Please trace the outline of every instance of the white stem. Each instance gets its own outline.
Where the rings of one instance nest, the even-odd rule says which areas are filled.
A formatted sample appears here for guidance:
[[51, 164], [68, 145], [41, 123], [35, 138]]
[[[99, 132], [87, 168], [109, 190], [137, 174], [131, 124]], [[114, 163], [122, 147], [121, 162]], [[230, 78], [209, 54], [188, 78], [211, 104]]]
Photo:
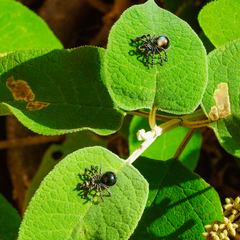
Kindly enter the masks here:
[[147, 149], [155, 140], [158, 137], [156, 136], [148, 140], [145, 140], [132, 154], [128, 157], [127, 162], [129, 162], [131, 164]]
[[126, 161], [127, 162], [131, 164], [149, 147], [156, 139], [158, 136], [179, 126], [181, 125], [181, 119], [173, 119], [169, 121], [162, 124], [157, 127], [158, 128], [155, 135], [151, 138], [146, 140], [130, 155]]

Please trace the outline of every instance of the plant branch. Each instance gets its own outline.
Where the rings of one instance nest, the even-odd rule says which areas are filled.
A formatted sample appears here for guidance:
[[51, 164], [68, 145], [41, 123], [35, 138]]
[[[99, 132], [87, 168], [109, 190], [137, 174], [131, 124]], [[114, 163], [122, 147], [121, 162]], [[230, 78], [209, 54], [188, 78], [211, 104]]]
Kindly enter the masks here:
[[62, 141], [65, 139], [65, 135], [55, 136], [44, 136], [39, 135], [35, 136], [30, 136], [22, 138], [12, 139], [1, 141], [0, 142], [0, 149], [6, 149], [20, 147], [34, 145], [44, 144], [50, 142], [55, 142]]
[[174, 158], [178, 158], [179, 160], [179, 158], [187, 144], [193, 135], [196, 131], [198, 129], [194, 128], [192, 130], [191, 128], [185, 136], [177, 150], [173, 157]]
[[[206, 117], [202, 109], [196, 111], [191, 114], [183, 116], [168, 116], [156, 114], [156, 120], [165, 121], [165, 122], [169, 121], [173, 119], [180, 119], [181, 121], [181, 126], [188, 128], [198, 128], [208, 126], [209, 123], [213, 122], [212, 120], [208, 119], [206, 119]], [[127, 113], [127, 114], [139, 116], [143, 117], [148, 118], [150, 113], [140, 110], [136, 111], [132, 111]], [[203, 119], [205, 120], [202, 120]]]
[[163, 135], [162, 134], [167, 132], [179, 126], [181, 126], [181, 119], [173, 119], [171, 120], [166, 122], [158, 126], [160, 129], [160, 134], [153, 137], [149, 139], [144, 141], [128, 158], [126, 162], [130, 163], [131, 164], [149, 147], [156, 139], [159, 135]]

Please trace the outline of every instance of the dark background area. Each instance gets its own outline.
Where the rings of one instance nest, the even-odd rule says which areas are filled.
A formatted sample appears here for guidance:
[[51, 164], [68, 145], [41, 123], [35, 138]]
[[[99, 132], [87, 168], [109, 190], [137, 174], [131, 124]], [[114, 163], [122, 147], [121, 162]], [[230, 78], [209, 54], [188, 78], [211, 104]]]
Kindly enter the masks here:
[[[146, 1], [128, 0], [22, 0], [18, 1], [28, 7], [45, 20], [55, 34], [63, 44], [65, 48], [72, 48], [85, 45], [89, 45], [98, 46], [106, 48], [108, 35], [112, 26], [122, 13], [125, 10], [132, 5], [144, 3]], [[37, 135], [26, 128], [13, 116], [0, 117], [1, 130], [0, 135], [0, 152], [1, 156], [0, 167], [0, 191], [9, 202], [17, 209], [21, 216], [23, 215], [23, 205], [26, 191], [41, 162], [44, 153], [51, 143], [61, 143], [65, 138], [65, 136], [53, 136], [53, 137]], [[203, 141], [199, 163], [195, 171], [212, 186], [217, 190], [223, 202], [226, 196], [234, 198], [240, 194], [240, 179], [239, 160], [227, 153], [219, 144], [212, 130], [208, 128], [202, 128]], [[192, 0], [155, 0], [159, 6], [168, 10], [177, 15], [189, 23], [196, 33], [201, 35], [205, 45], [208, 50], [213, 49], [202, 33], [197, 20], [198, 12], [208, 1], [204, 0], [200, 1]], [[108, 149], [122, 157], [128, 156], [128, 149], [127, 140], [122, 133], [117, 133], [109, 137]], [[57, 160], [61, 156], [55, 155], [52, 157]], [[127, 120], [125, 126], [129, 123]]]

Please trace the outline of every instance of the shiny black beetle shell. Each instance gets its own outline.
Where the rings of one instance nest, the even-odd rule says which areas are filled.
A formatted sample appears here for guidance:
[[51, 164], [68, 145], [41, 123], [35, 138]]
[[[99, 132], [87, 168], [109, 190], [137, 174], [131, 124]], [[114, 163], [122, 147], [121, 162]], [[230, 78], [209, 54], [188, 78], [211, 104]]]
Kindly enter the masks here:
[[117, 182], [117, 177], [115, 173], [111, 171], [108, 171], [104, 173], [103, 174], [101, 177], [100, 182], [106, 186], [109, 187], [114, 186]]

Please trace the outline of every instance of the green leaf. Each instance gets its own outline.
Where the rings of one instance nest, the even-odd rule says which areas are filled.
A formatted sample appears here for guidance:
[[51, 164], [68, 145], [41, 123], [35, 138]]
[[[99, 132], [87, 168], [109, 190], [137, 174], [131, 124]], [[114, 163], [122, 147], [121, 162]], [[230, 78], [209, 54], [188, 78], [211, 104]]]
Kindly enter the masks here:
[[[143, 212], [148, 195], [148, 184], [136, 169], [107, 150], [100, 147], [93, 147], [91, 148], [85, 148], [69, 155], [57, 165], [54, 169], [44, 180], [32, 199], [26, 212], [20, 229], [19, 240], [38, 239], [55, 239], [102, 239], [106, 240], [111, 239], [128, 239], [133, 232]], [[86, 167], [91, 168], [92, 165], [98, 166], [103, 163], [103, 171], [114, 171], [117, 175], [118, 181], [116, 185], [109, 189], [113, 195], [110, 198], [105, 190], [103, 190], [104, 203], [97, 194], [93, 202], [90, 201], [95, 191], [93, 191], [85, 199], [81, 199], [82, 189], [79, 193], [79, 184], [83, 184], [83, 179], [79, 179], [79, 173], [84, 173]]]
[[[178, 127], [160, 136], [145, 150], [141, 156], [144, 156], [151, 159], [160, 160], [168, 160], [173, 156], [189, 129], [182, 127]], [[187, 145], [180, 157], [181, 161], [192, 170], [194, 170], [197, 164], [200, 152], [200, 149], [202, 140], [200, 130], [198, 130], [193, 136]], [[131, 154], [141, 145], [142, 141], [138, 141], [137, 136], [137, 131], [145, 128], [146, 132], [151, 130], [149, 126], [148, 119], [136, 116], [134, 116], [131, 123], [130, 127], [129, 142], [129, 149]], [[162, 124], [158, 120], [157, 125]]]
[[3, 105], [4, 104], [0, 104], [0, 116], [2, 116], [11, 115], [12, 113], [8, 107]]
[[215, 47], [218, 47], [229, 41], [231, 41], [239, 38], [240, 32], [240, 28], [239, 24], [240, 20], [240, 2], [233, 0], [219, 0], [217, 1], [213, 1], [207, 4], [201, 11], [198, 18], [201, 27], [208, 38], [213, 43]]
[[64, 48], [60, 42], [49, 28], [47, 24], [38, 16], [33, 12], [23, 5], [17, 1], [1, 0], [0, 3], [0, 10], [1, 8], [0, 17], [1, 26], [0, 29], [0, 53], [4, 53], [21, 49], [40, 48]]
[[164, 7], [165, 9], [170, 11], [175, 14], [179, 17], [187, 22], [193, 28], [195, 32], [199, 32], [199, 24], [197, 20], [197, 17], [200, 10], [202, 6], [202, 4], [197, 4], [199, 3], [198, 0], [188, 1], [190, 0], [177, 0], [179, 1], [171, 0], [165, 0], [164, 3]]
[[[106, 82], [111, 96], [118, 106], [126, 110], [132, 110], [142, 108], [150, 108], [154, 105], [164, 111], [169, 113], [182, 114], [193, 112], [200, 103], [207, 81], [207, 64], [206, 51], [201, 41], [188, 24], [171, 13], [158, 7], [153, 0], [149, 0], [145, 4], [133, 6], [124, 12], [120, 18], [111, 29], [104, 63], [106, 75]], [[130, 40], [145, 34], [158, 35], [166, 35], [170, 40], [171, 44], [171, 48], [167, 50], [168, 60], [162, 67], [160, 64], [160, 55], [156, 54], [154, 67], [152, 69], [150, 64], [145, 67], [145, 56], [147, 52], [142, 52], [138, 50], [138, 43], [134, 43]]]
[[53, 144], [49, 147], [45, 153], [42, 161], [39, 167], [38, 171], [31, 182], [26, 194], [24, 205], [25, 210], [28, 205], [35, 192], [39, 187], [41, 183], [44, 178], [53, 168], [59, 161], [63, 159], [69, 154], [81, 148], [92, 146], [99, 146], [106, 147], [107, 142], [95, 134], [89, 131], [82, 131], [75, 133], [69, 133], [65, 141], [61, 145], [57, 144]]
[[181, 239], [192, 239], [197, 240], [203, 239], [202, 234], [205, 230], [203, 226], [215, 220], [222, 220], [222, 209], [220, 200], [214, 188], [208, 185], [205, 181], [188, 169], [179, 161], [175, 159], [171, 159], [167, 161], [157, 161], [144, 158], [139, 158], [134, 164], [149, 182], [149, 198], [143, 215], [136, 230], [130, 240], [137, 239], [157, 239], [157, 238], [166, 240]]
[[81, 47], [73, 50], [40, 50], [42, 49], [15, 52], [4, 57], [0, 58], [0, 69], [1, 77], [0, 88], [1, 92], [0, 101], [4, 102], [18, 119], [23, 124], [35, 132], [47, 135], [53, 135], [88, 129], [102, 135], [112, 134], [119, 129], [122, 123], [123, 112], [118, 109], [113, 103], [109, 95], [105, 86], [102, 63], [105, 51], [104, 49], [92, 47]]
[[199, 36], [203, 43], [207, 51], [207, 53], [208, 53], [215, 49], [215, 48], [208, 38], [206, 36], [202, 30], [199, 35]]
[[240, 135], [238, 130], [240, 122], [240, 114], [239, 107], [240, 103], [239, 98], [240, 76], [240, 40], [236, 40], [227, 43], [211, 52], [208, 59], [209, 65], [209, 82], [204, 95], [201, 106], [208, 117], [211, 109], [215, 104], [213, 96], [215, 91], [220, 83], [227, 83], [228, 85], [229, 97], [230, 101], [231, 115], [226, 118], [221, 119], [210, 124], [209, 125], [214, 131], [220, 143], [226, 151], [235, 156], [240, 157]]
[[21, 222], [21, 219], [18, 213], [17, 212], [8, 201], [4, 198], [2, 194], [0, 194], [0, 239], [5, 240], [13, 240], [17, 239], [18, 234], [18, 230]]

